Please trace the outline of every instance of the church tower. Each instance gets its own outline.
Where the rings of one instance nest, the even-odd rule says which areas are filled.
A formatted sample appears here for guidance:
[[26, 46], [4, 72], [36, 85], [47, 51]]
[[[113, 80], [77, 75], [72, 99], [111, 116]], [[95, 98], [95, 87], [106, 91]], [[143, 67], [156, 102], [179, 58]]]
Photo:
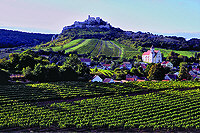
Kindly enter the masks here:
[[151, 53], [154, 53], [154, 46], [152, 45], [150, 49]]
[[154, 58], [155, 54], [154, 47], [152, 44], [152, 47], [150, 49], [150, 56], [149, 54], [151, 62], [154, 63], [155, 63]]

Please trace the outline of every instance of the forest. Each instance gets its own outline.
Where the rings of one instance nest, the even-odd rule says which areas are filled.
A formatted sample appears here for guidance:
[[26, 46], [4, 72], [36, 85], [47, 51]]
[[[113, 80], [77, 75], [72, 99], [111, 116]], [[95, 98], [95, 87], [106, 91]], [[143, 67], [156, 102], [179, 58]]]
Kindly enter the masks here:
[[42, 43], [47, 43], [45, 42], [51, 41], [51, 39], [53, 35], [54, 34], [48, 34], [32, 33], [28, 33], [24, 32], [16, 31], [1, 29], [0, 30], [0, 48], [6, 48], [17, 47], [22, 45], [33, 46], [38, 45]]

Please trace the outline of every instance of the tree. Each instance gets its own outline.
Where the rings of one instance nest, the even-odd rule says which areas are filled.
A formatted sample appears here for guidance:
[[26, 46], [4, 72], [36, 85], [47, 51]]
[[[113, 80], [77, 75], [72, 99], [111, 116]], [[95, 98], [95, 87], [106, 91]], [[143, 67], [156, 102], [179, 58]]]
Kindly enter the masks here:
[[136, 76], [141, 77], [142, 75], [138, 70], [137, 68], [133, 67], [132, 67], [130, 71], [131, 74]]
[[28, 66], [32, 68], [33, 69], [36, 63], [37, 65], [37, 62], [35, 61], [33, 56], [32, 55], [24, 54], [25, 55], [20, 55], [19, 63], [16, 65], [16, 69], [22, 70], [24, 68], [28, 67]]
[[46, 73], [45, 76], [46, 74], [46, 80], [51, 82], [54, 81], [59, 81], [59, 70], [58, 66], [54, 63], [47, 65], [45, 65], [45, 69]]
[[29, 67], [23, 68], [22, 72], [26, 79], [31, 79], [32, 81], [33, 76], [31, 67], [27, 66]]
[[15, 67], [19, 62], [19, 54], [14, 53], [10, 53], [12, 54], [9, 54], [9, 58], [10, 64], [12, 69], [16, 68]]
[[8, 73], [5, 71], [0, 69], [0, 84], [8, 84], [9, 77], [9, 73]]
[[75, 68], [76, 70], [77, 64], [81, 64], [81, 62], [77, 55], [75, 54], [70, 54], [69, 57], [66, 58], [66, 62], [64, 63], [68, 64], [72, 66], [72, 68]]
[[120, 79], [125, 79], [126, 77], [127, 72], [126, 71], [119, 68], [117, 68], [114, 70], [114, 74], [116, 78], [117, 79], [122, 80]]
[[180, 65], [179, 75], [179, 79], [182, 79], [180, 80], [185, 79], [190, 79], [191, 76], [190, 75], [187, 68], [186, 67], [187, 63], [185, 62], [181, 62]]
[[164, 69], [159, 62], [158, 64], [156, 64], [152, 65], [148, 73], [148, 77], [147, 78], [151, 80], [160, 80], [164, 79], [165, 73]]
[[95, 66], [94, 72], [97, 72], [98, 70], [97, 66]]
[[148, 73], [150, 69], [154, 64], [155, 63], [152, 63], [148, 64], [144, 72], [145, 72], [145, 75], [148, 76]]
[[34, 67], [34, 70], [32, 71], [33, 75], [33, 80], [37, 81], [41, 81], [42, 82], [46, 81], [46, 73], [47, 75], [46, 71], [45, 66], [44, 66], [39, 63]]
[[136, 56], [136, 60], [137, 62], [141, 62], [142, 61], [142, 57], [138, 54]]
[[61, 81], [73, 81], [78, 79], [78, 74], [68, 65], [69, 66], [66, 65], [64, 66], [62, 66], [59, 68], [60, 78]]

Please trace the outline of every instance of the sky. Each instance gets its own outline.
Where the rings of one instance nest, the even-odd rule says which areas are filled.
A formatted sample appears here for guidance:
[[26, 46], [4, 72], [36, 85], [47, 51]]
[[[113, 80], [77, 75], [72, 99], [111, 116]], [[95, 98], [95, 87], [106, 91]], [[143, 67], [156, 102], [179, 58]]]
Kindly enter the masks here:
[[71, 25], [76, 21], [84, 21], [90, 15], [93, 17], [100, 17], [104, 20], [109, 22], [112, 26], [120, 28], [127, 31], [131, 31], [138, 32], [136, 31], [149, 32], [155, 34], [174, 35], [183, 36], [187, 38], [191, 38], [193, 37], [200, 38], [200, 0], [0, 0], [0, 28], [32, 32], [46, 33], [50, 33], [57, 34], [61, 32], [63, 27]]

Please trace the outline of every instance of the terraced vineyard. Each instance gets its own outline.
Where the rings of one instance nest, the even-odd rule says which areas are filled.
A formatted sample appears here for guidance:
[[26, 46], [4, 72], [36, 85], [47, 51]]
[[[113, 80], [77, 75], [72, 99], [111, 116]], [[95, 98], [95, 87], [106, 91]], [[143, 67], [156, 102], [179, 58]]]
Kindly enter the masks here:
[[96, 56], [100, 54], [105, 54], [107, 56], [121, 57], [121, 48], [115, 44], [111, 43], [113, 42], [100, 40], [94, 39], [92, 39], [88, 44], [83, 46], [84, 47], [79, 47], [81, 48], [77, 49], [77, 52], [80, 54], [89, 53], [93, 56]]
[[68, 52], [77, 51], [79, 55], [80, 54], [91, 54], [91, 56], [96, 56], [100, 54], [104, 54], [109, 57], [109, 56], [114, 57], [128, 58], [126, 59], [132, 58], [138, 54], [141, 55], [141, 53], [137, 51], [122, 44], [120, 44], [114, 41], [107, 41], [96, 39], [76, 39], [66, 44], [57, 46], [51, 46], [43, 47], [43, 50], [47, 50], [50, 48], [54, 51], [56, 51], [65, 50], [66, 54]]
[[144, 131], [185, 131], [200, 132], [200, 82], [152, 82], [134, 82], [122, 84], [109, 84], [95, 83], [73, 82], [42, 83], [38, 84], [16, 85], [7, 85], [0, 86], [0, 132], [19, 131], [25, 132], [30, 131], [39, 131], [43, 132], [48, 131], [129, 131], [133, 132]]

